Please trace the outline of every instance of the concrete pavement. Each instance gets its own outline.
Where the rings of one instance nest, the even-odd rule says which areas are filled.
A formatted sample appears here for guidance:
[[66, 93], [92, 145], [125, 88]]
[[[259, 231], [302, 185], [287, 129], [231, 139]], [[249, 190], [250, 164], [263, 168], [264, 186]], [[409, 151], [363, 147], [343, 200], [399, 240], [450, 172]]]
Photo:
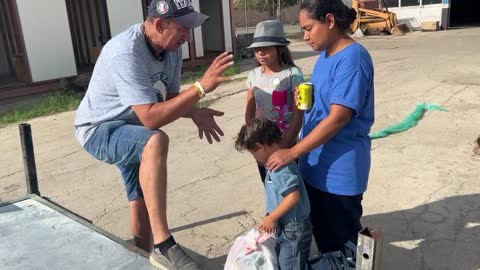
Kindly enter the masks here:
[[[477, 48], [480, 43], [480, 27], [432, 33], [415, 32], [404, 37], [368, 37], [359, 41], [370, 50], [375, 63], [376, 75], [376, 121], [373, 132], [400, 121], [413, 110], [417, 102], [434, 102], [447, 108], [449, 112], [428, 112], [418, 126], [406, 132], [373, 141], [373, 160], [369, 188], [364, 197], [364, 224], [381, 229], [385, 233], [383, 269], [480, 269], [480, 187], [478, 183], [480, 172], [480, 158], [471, 154], [472, 143], [480, 132], [480, 55]], [[237, 236], [258, 224], [264, 214], [264, 196], [254, 161], [248, 153], [238, 153], [233, 146], [233, 140], [243, 121], [245, 94], [243, 80], [221, 86], [210, 98], [222, 97], [210, 106], [226, 113], [217, 120], [225, 132], [224, 141], [212, 145], [199, 140], [191, 120], [181, 119], [163, 129], [170, 135], [168, 199], [169, 222], [177, 240], [205, 259], [209, 269], [221, 269], [229, 248]], [[90, 219], [97, 225], [125, 239], [130, 239], [128, 206], [119, 174], [115, 168], [95, 160], [80, 148], [73, 138], [73, 111], [32, 120], [32, 125], [41, 194]], [[21, 196], [25, 193], [23, 168], [17, 126], [13, 125], [0, 130], [0, 200], [5, 201]], [[317, 55], [301, 42], [293, 42], [290, 46], [297, 64], [306, 74], [310, 74]]]

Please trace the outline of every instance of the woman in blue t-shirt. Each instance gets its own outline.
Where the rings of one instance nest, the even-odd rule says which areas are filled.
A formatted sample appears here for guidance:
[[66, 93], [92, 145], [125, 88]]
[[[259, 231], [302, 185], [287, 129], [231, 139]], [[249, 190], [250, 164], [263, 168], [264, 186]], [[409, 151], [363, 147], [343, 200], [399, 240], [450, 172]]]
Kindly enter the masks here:
[[314, 50], [321, 52], [312, 73], [311, 81], [314, 86], [314, 107], [305, 113], [301, 137], [301, 141], [292, 148], [279, 150], [269, 158], [267, 165], [270, 170], [275, 170], [300, 157], [299, 165], [301, 173], [306, 185], [311, 205], [311, 218], [313, 226], [313, 232], [319, 251], [323, 253], [342, 249], [348, 240], [356, 244], [358, 231], [361, 230], [362, 202], [362, 194], [366, 191], [370, 167], [370, 160], [371, 143], [368, 135], [374, 120], [374, 74], [372, 60], [367, 50], [348, 36], [346, 32], [356, 17], [356, 11], [344, 5], [341, 0], [316, 0], [302, 3], [300, 10], [299, 20], [304, 32], [304, 38]]

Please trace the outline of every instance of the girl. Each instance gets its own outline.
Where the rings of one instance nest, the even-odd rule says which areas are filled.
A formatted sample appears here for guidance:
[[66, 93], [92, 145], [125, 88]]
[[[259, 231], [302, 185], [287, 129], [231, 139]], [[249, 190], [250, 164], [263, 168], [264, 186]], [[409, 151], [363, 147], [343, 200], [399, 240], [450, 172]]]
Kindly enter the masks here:
[[372, 60], [367, 50], [349, 37], [346, 33], [356, 17], [356, 11], [345, 6], [341, 0], [310, 0], [302, 3], [300, 10], [299, 21], [304, 33], [304, 38], [314, 51], [321, 52], [313, 71], [311, 81], [314, 86], [314, 104], [312, 109], [306, 112], [300, 142], [290, 149], [279, 150], [270, 157], [267, 163], [269, 169], [275, 170], [300, 157], [299, 168], [305, 182], [311, 206], [311, 219], [313, 226], [313, 233], [320, 253], [342, 250], [347, 241], [357, 244], [357, 235], [361, 227], [360, 219], [362, 215], [362, 195], [366, 191], [369, 174], [371, 143], [368, 135], [374, 120], [374, 73]]
[[[259, 22], [256, 27], [253, 42], [249, 47], [255, 50], [256, 67], [250, 71], [247, 80], [247, 101], [245, 119], [247, 123], [255, 118], [265, 118], [274, 121], [281, 130], [283, 135], [280, 144], [280, 148], [287, 148], [294, 145], [303, 120], [303, 112], [298, 110], [294, 104], [294, 90], [298, 84], [304, 81], [301, 71], [294, 64], [289, 50], [287, 46], [290, 42], [286, 40], [282, 24], [278, 21], [274, 20]], [[265, 181], [266, 172], [264, 164], [257, 163], [262, 181]]]

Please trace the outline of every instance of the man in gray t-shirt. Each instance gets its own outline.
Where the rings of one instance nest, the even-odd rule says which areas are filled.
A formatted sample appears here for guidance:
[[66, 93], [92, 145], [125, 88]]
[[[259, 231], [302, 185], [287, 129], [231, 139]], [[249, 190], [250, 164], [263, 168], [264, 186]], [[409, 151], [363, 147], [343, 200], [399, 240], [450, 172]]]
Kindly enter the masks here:
[[190, 117], [199, 129], [201, 139], [204, 135], [211, 144], [212, 138], [219, 142], [223, 133], [214, 120], [214, 116], [220, 116], [224, 113], [210, 109], [195, 109], [194, 105], [207, 93], [213, 91], [219, 84], [227, 79], [221, 75], [233, 63], [231, 54], [224, 53], [216, 58], [200, 80], [187, 90], [179, 94], [182, 63], [181, 45], [190, 39], [191, 29], [199, 26], [209, 17], [194, 11], [190, 1], [178, 0], [153, 0], [148, 9], [148, 17], [143, 23], [135, 25], [111, 39], [104, 47], [95, 66], [87, 92], [78, 109], [75, 121], [75, 130], [76, 138], [85, 150], [97, 159], [117, 166], [121, 172], [131, 209], [131, 227], [136, 245], [147, 251], [151, 251], [150, 262], [159, 269], [202, 269], [200, 265], [191, 259], [175, 241], [169, 231], [166, 215], [166, 175], [168, 144], [168, 136], [159, 128], [182, 117]]

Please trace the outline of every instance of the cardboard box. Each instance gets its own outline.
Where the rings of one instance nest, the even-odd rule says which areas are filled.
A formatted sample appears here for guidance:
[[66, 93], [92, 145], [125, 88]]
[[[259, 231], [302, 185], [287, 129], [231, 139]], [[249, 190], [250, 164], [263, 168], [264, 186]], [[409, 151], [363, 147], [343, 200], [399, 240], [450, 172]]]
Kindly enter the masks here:
[[96, 47], [91, 47], [90, 49], [90, 53], [91, 59], [93, 63], [97, 63], [96, 62], [101, 52], [102, 48], [102, 46], [94, 46]]
[[439, 30], [439, 22], [437, 21], [425, 21], [421, 23], [422, 32], [423, 31], [435, 31]]

